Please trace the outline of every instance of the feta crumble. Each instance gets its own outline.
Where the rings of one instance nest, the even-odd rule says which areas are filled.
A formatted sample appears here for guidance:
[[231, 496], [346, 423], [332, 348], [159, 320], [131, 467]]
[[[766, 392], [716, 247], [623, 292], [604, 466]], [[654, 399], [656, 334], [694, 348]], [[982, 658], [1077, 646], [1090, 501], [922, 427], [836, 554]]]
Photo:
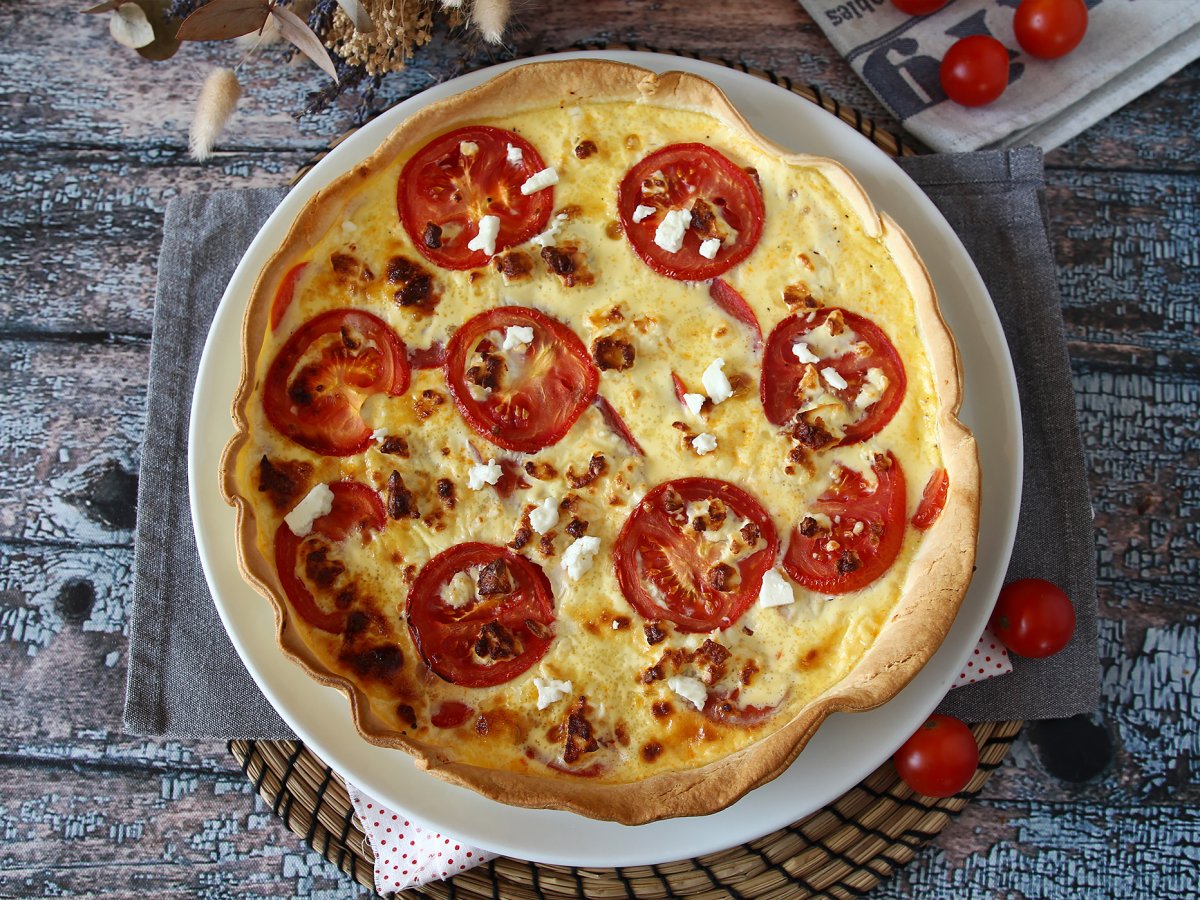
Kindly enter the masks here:
[[702, 710], [707, 699], [707, 687], [698, 679], [685, 676], [673, 676], [667, 679], [668, 687], [676, 694], [689, 702], [698, 710]]
[[699, 248], [700, 255], [710, 260], [714, 259], [722, 243], [721, 239], [713, 237], [702, 241]]
[[540, 505], [530, 512], [529, 517], [531, 527], [539, 534], [545, 534], [556, 525], [559, 519], [558, 502], [552, 497], [547, 497]]
[[372, 432], [372, 437], [375, 442], [382, 443], [388, 436], [387, 429], [381, 427]]
[[880, 368], [871, 367], [867, 372], [865, 380], [854, 402], [856, 407], [865, 408], [879, 401], [888, 387], [889, 381]]
[[717, 440], [715, 436], [709, 433], [701, 433], [691, 441], [691, 445], [699, 455], [704, 455], [715, 450], [717, 446]]
[[489, 459], [487, 464], [473, 466], [468, 473], [468, 488], [475, 491], [481, 490], [485, 485], [495, 485], [502, 476], [503, 470], [493, 459]]
[[639, 223], [651, 215], [655, 212], [655, 208], [647, 205], [639, 204], [635, 209], [631, 217], [634, 223]]
[[563, 568], [573, 581], [579, 580], [586, 572], [592, 568], [593, 560], [600, 547], [600, 538], [592, 536], [584, 536], [575, 540], [564, 552], [562, 559]]
[[759, 605], [765, 608], [777, 607], [793, 603], [795, 599], [792, 587], [779, 573], [776, 568], [772, 568], [764, 574], [758, 598]]
[[793, 346], [792, 351], [801, 364], [811, 364], [820, 362], [820, 357], [814, 354], [809, 347], [804, 341], [797, 341]]
[[548, 167], [536, 173], [528, 178], [521, 186], [521, 193], [524, 195], [530, 195], [538, 191], [558, 183], [558, 176], [556, 170], [552, 167]]
[[532, 326], [510, 326], [506, 328], [504, 340], [502, 344], [502, 350], [507, 351], [529, 345], [534, 340], [534, 334]]
[[844, 378], [833, 367], [827, 366], [820, 370], [822, 376], [826, 382], [828, 384], [835, 389], [840, 390], [846, 389], [848, 385]]
[[694, 415], [699, 416], [705, 399], [705, 395], [694, 393], [685, 393], [682, 397], [683, 402]]
[[655, 232], [654, 241], [659, 247], [668, 252], [675, 253], [681, 249], [686, 232], [692, 217], [689, 210], [681, 209], [670, 209], [660, 220]]
[[506, 147], [506, 158], [509, 163], [517, 164], [523, 162], [523, 152], [522, 148], [512, 145], [510, 142]]
[[537, 709], [542, 710], [557, 702], [572, 692], [572, 685], [571, 681], [565, 681], [548, 678], [543, 678], [535, 676], [533, 680], [538, 695], [537, 702]]
[[482, 251], [490, 257], [495, 253], [497, 238], [500, 226], [499, 216], [489, 215], [480, 218], [477, 235], [468, 242], [468, 249], [476, 251]]
[[701, 379], [704, 389], [714, 404], [718, 404], [731, 397], [733, 392], [730, 381], [722, 371], [725, 364], [724, 358], [716, 358], [703, 373]]
[[313, 487], [305, 497], [285, 516], [284, 521], [296, 536], [303, 537], [311, 533], [313, 522], [332, 511], [334, 496], [327, 484], [319, 483]]

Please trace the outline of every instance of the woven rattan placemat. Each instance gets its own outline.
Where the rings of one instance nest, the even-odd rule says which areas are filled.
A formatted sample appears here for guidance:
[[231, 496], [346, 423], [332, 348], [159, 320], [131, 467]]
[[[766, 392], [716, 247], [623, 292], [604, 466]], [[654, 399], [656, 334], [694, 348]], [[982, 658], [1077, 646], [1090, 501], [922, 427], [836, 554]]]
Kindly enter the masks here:
[[[703, 857], [658, 865], [603, 869], [544, 865], [502, 857], [449, 879], [405, 892], [403, 897], [460, 898], [507, 898], [540, 900], [690, 897], [704, 899], [762, 900], [819, 896], [847, 897], [865, 894], [914, 857], [980, 791], [994, 770], [1000, 766], [1023, 723], [1000, 722], [971, 726], [980, 748], [980, 767], [966, 789], [950, 799], [935, 800], [914, 794], [897, 776], [890, 760], [829, 806], [763, 838]], [[228, 747], [261, 797], [306, 844], [373, 893], [373, 852], [356, 816], [342, 778], [299, 741], [231, 741]], [[844, 107], [814, 85], [796, 85], [789, 79], [733, 61], [637, 45], [588, 45], [579, 49], [640, 50], [689, 57], [737, 69], [792, 91], [842, 119], [891, 156], [910, 155], [917, 151], [899, 135], [883, 129], [856, 109]], [[294, 184], [326, 154], [321, 152], [297, 173]]]

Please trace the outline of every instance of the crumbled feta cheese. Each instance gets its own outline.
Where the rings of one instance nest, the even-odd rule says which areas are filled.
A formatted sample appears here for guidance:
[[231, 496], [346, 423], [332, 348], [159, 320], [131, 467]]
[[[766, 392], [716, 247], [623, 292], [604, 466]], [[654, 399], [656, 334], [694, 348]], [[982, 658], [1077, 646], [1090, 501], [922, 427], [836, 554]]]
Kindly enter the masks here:
[[704, 455], [715, 450], [717, 446], [717, 440], [715, 436], [709, 433], [701, 433], [692, 440], [691, 444], [699, 455]]
[[475, 251], [482, 251], [490, 257], [495, 254], [496, 242], [500, 226], [499, 216], [489, 215], [480, 218], [477, 235], [468, 242], [468, 249]]
[[685, 676], [673, 676], [667, 679], [668, 687], [676, 694], [689, 702], [698, 710], [702, 710], [707, 700], [707, 687], [698, 679]]
[[711, 260], [715, 258], [722, 242], [720, 238], [713, 237], [702, 241], [699, 248], [700, 255]]
[[886, 390], [889, 383], [881, 369], [873, 367], [867, 371], [865, 380], [854, 402], [856, 407], [865, 408], [877, 402]]
[[731, 397], [733, 392], [730, 381], [722, 371], [725, 364], [724, 358], [717, 358], [702, 374], [701, 380], [705, 390], [714, 404], [718, 404]]
[[510, 326], [506, 328], [504, 340], [502, 346], [502, 351], [507, 351], [525, 346], [533, 342], [534, 336], [533, 328], [530, 326]]
[[382, 443], [388, 436], [387, 429], [381, 427], [372, 432], [372, 439], [378, 443]]
[[314, 522], [332, 510], [334, 496], [327, 484], [319, 483], [313, 487], [307, 495], [285, 516], [284, 520], [295, 536], [304, 537], [310, 533]]
[[572, 692], [572, 683], [568, 681], [563, 681], [550, 678], [534, 677], [533, 681], [538, 694], [537, 707], [540, 711], [557, 702]]
[[512, 145], [510, 142], [506, 147], [506, 158], [509, 163], [517, 164], [523, 162], [523, 152], [522, 148]]
[[764, 574], [758, 598], [759, 605], [765, 608], [776, 607], [793, 603], [795, 598], [792, 587], [779, 573], [776, 569], [772, 568]]
[[502, 476], [503, 470], [493, 459], [489, 459], [487, 464], [473, 466], [468, 473], [468, 488], [477, 491], [483, 489], [484, 485], [495, 485]]
[[576, 581], [592, 567], [594, 557], [600, 548], [600, 538], [592, 536], [584, 536], [575, 540], [564, 552], [562, 559], [563, 568], [571, 579]]
[[531, 176], [522, 184], [521, 191], [522, 195], [530, 195], [538, 191], [558, 183], [558, 176], [556, 170], [552, 167], [548, 167], [538, 172]]
[[613, 630], [620, 630], [622, 624], [618, 620], [614, 619], [611, 624]]
[[561, 226], [563, 222], [567, 220], [567, 216], [559, 214], [552, 220], [544, 231], [531, 238], [530, 242], [537, 246], [546, 246], [552, 243], [554, 238]]
[[460, 609], [472, 603], [476, 597], [476, 583], [467, 571], [458, 571], [441, 591], [440, 598], [445, 605], [454, 609]]
[[811, 364], [820, 362], [820, 357], [812, 353], [808, 345], [803, 341], [797, 341], [793, 346], [792, 351], [801, 364]]
[[848, 385], [844, 378], [833, 367], [827, 366], [820, 370], [821, 374], [826, 382], [835, 389], [839, 390], [846, 389]]
[[650, 206], [639, 204], [634, 210], [631, 218], [634, 223], [639, 223], [651, 215], [655, 212], [655, 208]]
[[545, 534], [557, 524], [559, 518], [558, 503], [553, 497], [548, 497], [536, 508], [529, 513], [530, 526], [539, 534]]
[[470, 141], [460, 141], [459, 150], [463, 156], [474, 157], [478, 152], [479, 147], [477, 143]]
[[668, 252], [675, 253], [681, 249], [686, 232], [692, 217], [690, 211], [685, 209], [670, 209], [659, 222], [655, 232], [654, 241], [659, 247]]
[[694, 415], [699, 416], [701, 411], [704, 400], [706, 399], [704, 395], [695, 393], [685, 393], [682, 397], [683, 402]]

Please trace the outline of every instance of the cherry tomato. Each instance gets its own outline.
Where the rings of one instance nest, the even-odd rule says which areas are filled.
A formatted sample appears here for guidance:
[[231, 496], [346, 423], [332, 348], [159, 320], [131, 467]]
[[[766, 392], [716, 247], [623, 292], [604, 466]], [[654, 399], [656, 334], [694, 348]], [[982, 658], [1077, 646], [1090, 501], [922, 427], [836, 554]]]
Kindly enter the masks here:
[[[499, 217], [500, 224], [495, 246], [496, 253], [527, 240], [544, 229], [553, 206], [553, 188], [546, 188], [525, 196], [520, 189], [527, 179], [546, 167], [536, 149], [526, 140], [512, 131], [486, 126], [470, 126], [452, 131], [423, 146], [406, 164], [399, 179], [397, 203], [401, 221], [420, 254], [442, 268], [462, 270], [487, 265], [489, 257], [481, 250], [471, 250], [467, 245], [478, 235], [480, 219], [489, 215]], [[510, 161], [507, 149], [510, 145], [521, 150], [521, 161]]]
[[990, 628], [1012, 652], [1027, 658], [1042, 658], [1055, 654], [1064, 648], [1072, 637], [1075, 627], [1075, 613], [1070, 600], [1062, 590], [1052, 583], [1041, 579], [1023, 579], [1005, 585], [1001, 590], [997, 604], [990, 621]]
[[799, 526], [793, 528], [783, 563], [784, 570], [801, 585], [824, 594], [844, 594], [867, 586], [888, 570], [903, 546], [907, 503], [905, 479], [899, 463], [890, 452], [885, 456], [878, 453], [872, 466], [877, 483], [870, 485], [862, 474], [839, 465], [834, 470], [831, 484], [816, 502], [814, 511], [828, 518], [829, 526], [822, 525], [812, 516], [806, 517]]
[[[410, 633], [422, 658], [434, 673], [451, 683], [468, 687], [489, 687], [508, 682], [540, 661], [552, 642], [555, 617], [551, 584], [539, 566], [503, 547], [480, 543], [463, 543], [442, 552], [429, 561], [415, 579], [408, 595], [406, 613]], [[468, 588], [459, 591], [453, 583], [465, 572]]]
[[394, 396], [402, 395], [409, 385], [410, 371], [405, 345], [382, 319], [363, 311], [339, 309], [317, 315], [293, 333], [274, 359], [267, 374], [264, 391], [264, 408], [268, 420], [280, 433], [313, 452], [331, 456], [344, 456], [362, 452], [370, 445], [372, 432], [359, 413], [367, 397], [381, 392]]
[[995, 100], [1005, 91], [1009, 76], [1009, 58], [1007, 49], [995, 38], [985, 35], [972, 35], [959, 40], [950, 47], [943, 58], [940, 69], [940, 81], [947, 96], [955, 102], [968, 107], [982, 106]]
[[912, 524], [919, 530], [927, 530], [936, 520], [944, 507], [948, 496], [949, 480], [946, 470], [938, 467], [931, 475], [924, 489], [920, 503], [911, 520]]
[[270, 318], [272, 331], [277, 329], [282, 320], [294, 297], [295, 288], [300, 276], [307, 265], [307, 262], [302, 262], [290, 269], [281, 281], [272, 303]]
[[948, 0], [892, 0], [893, 5], [901, 11], [911, 15], [921, 16], [927, 15], [940, 9], [945, 6]]
[[[600, 376], [584, 344], [569, 327], [536, 310], [514, 306], [496, 308], [471, 318], [455, 332], [447, 348], [444, 370], [451, 395], [464, 419], [478, 434], [502, 448], [532, 454], [561, 440], [595, 398]], [[532, 327], [533, 341], [505, 352], [501, 349], [509, 327]]]
[[930, 797], [943, 798], [955, 795], [966, 787], [978, 767], [978, 747], [970, 729], [958, 719], [934, 713], [896, 752], [893, 759], [898, 774], [913, 791]]
[[[823, 375], [813, 387], [817, 394], [826, 393], [833, 396], [840, 408], [813, 411], [813, 415], [820, 415], [825, 428], [837, 426], [841, 431], [840, 445], [847, 445], [862, 441], [876, 434], [892, 419], [902, 402], [906, 388], [906, 376], [903, 364], [894, 346], [882, 330], [867, 318], [835, 307], [825, 307], [813, 313], [800, 313], [783, 320], [770, 334], [764, 354], [760, 393], [765, 413], [769, 421], [780, 426], [791, 424], [797, 412], [816, 398], [807, 396], [801, 388], [809, 366], [801, 361], [795, 350], [801, 341], [810, 355], [820, 358], [813, 365], [818, 371], [828, 367], [834, 369], [847, 386], [834, 388]], [[877, 369], [887, 381], [875, 400], [860, 406], [857, 402], [872, 369]]]
[[[711, 478], [693, 477], [669, 481], [651, 490], [631, 513], [614, 544], [613, 557], [618, 583], [627, 601], [647, 620], [669, 619], [681, 631], [697, 633], [730, 627], [756, 601], [765, 571], [773, 565], [778, 545], [777, 533], [769, 515], [753, 496], [727, 482]], [[728, 539], [712, 540], [710, 530], [719, 530], [731, 517], [734, 521]], [[735, 566], [727, 565], [722, 559], [733, 559]]]
[[[656, 272], [681, 281], [702, 281], [716, 277], [747, 257], [757, 244], [763, 228], [764, 206], [761, 193], [750, 175], [712, 147], [697, 143], [669, 145], [647, 156], [628, 171], [618, 189], [618, 210], [624, 231], [637, 255]], [[672, 209], [687, 209], [692, 217], [678, 252], [665, 251], [654, 239], [661, 220]], [[723, 240], [712, 260], [700, 254], [701, 242], [717, 236]], [[655, 212], [635, 223], [632, 218], [638, 206], [650, 206]]]
[[1078, 46], [1086, 33], [1088, 22], [1088, 12], [1084, 0], [1022, 0], [1015, 13], [1013, 25], [1016, 38], [1021, 47], [1032, 56], [1043, 59], [1055, 59], [1068, 54]]
[[346, 625], [347, 607], [339, 604], [339, 598], [353, 594], [353, 574], [341, 560], [342, 548], [355, 536], [364, 543], [386, 525], [386, 512], [378, 493], [364, 484], [353, 482], [336, 482], [329, 485], [334, 498], [330, 512], [314, 521], [310, 533], [303, 537], [296, 536], [285, 522], [280, 525], [275, 538], [275, 561], [281, 584], [292, 606], [301, 617], [316, 627], [332, 633], [341, 633]]

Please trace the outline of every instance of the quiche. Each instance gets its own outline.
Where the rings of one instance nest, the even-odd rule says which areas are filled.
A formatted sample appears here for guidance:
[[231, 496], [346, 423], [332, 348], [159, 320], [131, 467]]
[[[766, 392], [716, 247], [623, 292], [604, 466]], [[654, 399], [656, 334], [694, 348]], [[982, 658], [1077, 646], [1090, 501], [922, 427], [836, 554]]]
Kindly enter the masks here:
[[961, 371], [926, 272], [906, 237], [836, 161], [791, 153], [756, 134], [716, 87], [688, 73], [657, 73], [605, 60], [527, 64], [412, 115], [372, 155], [311, 199], [257, 280], [245, 314], [241, 383], [232, 408], [237, 430], [223, 457], [222, 492], [236, 506], [238, 559], [245, 576], [275, 607], [280, 647], [316, 680], [345, 692], [362, 739], [408, 752], [429, 772], [511, 805], [562, 809], [629, 824], [716, 811], [783, 771], [830, 712], [868, 709], [889, 700], [926, 662], [947, 633], [972, 575], [980, 484], [974, 440], [958, 420]]

